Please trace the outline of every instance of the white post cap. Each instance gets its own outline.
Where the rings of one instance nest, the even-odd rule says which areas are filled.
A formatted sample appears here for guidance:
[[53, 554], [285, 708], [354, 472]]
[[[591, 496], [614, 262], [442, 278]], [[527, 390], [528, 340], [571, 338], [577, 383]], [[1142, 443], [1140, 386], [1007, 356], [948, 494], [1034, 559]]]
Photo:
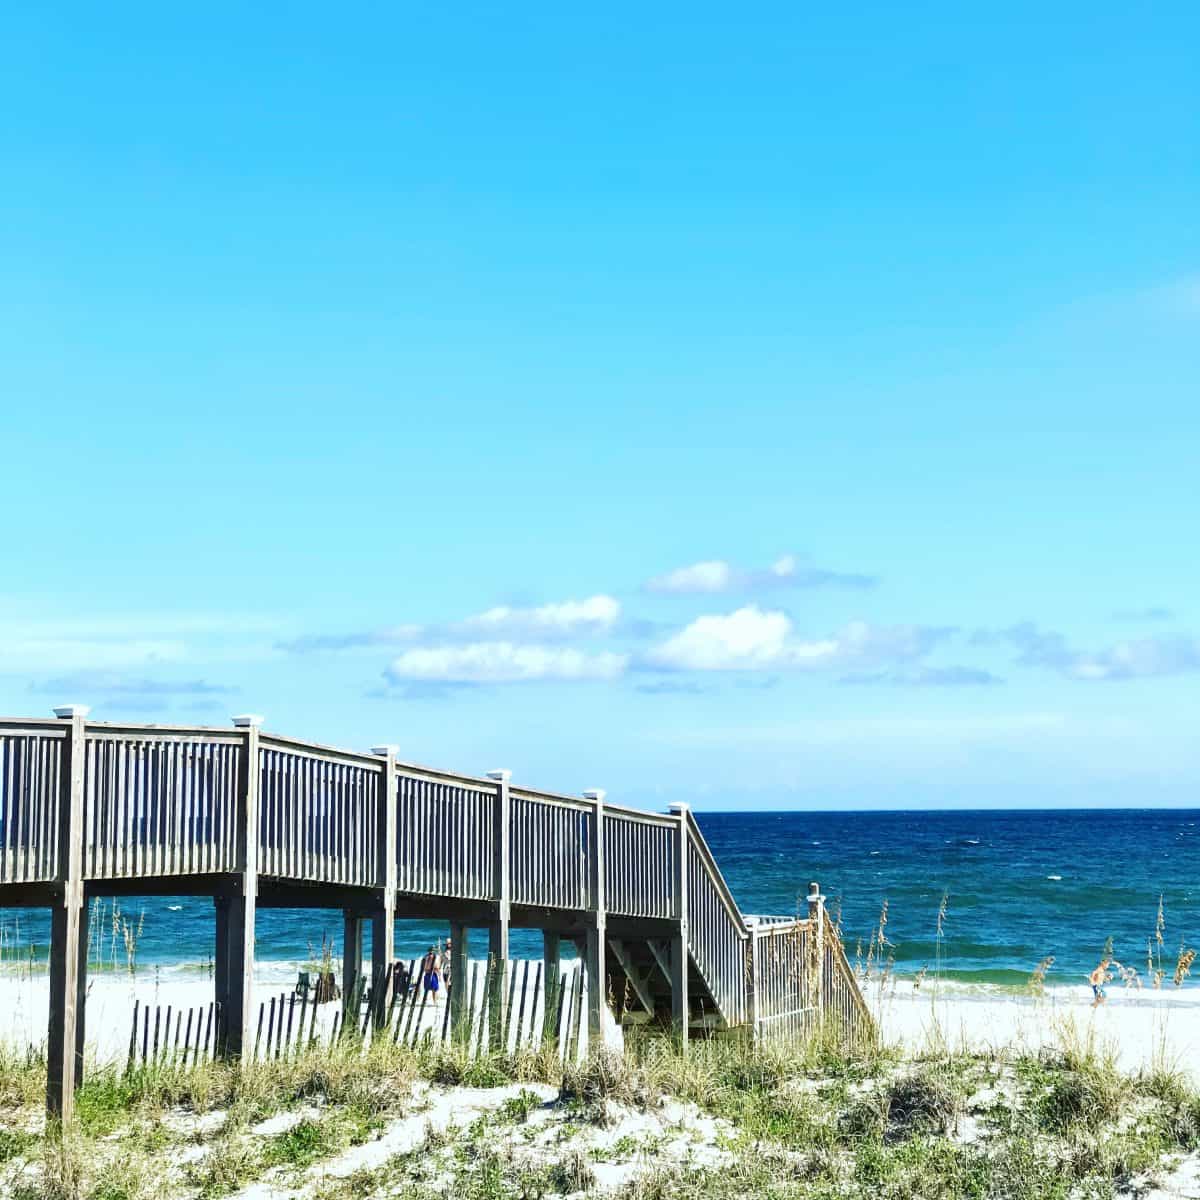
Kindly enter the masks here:
[[810, 882], [810, 890], [806, 899], [810, 902], [824, 901], [825, 897], [820, 892], [819, 884], [815, 881]]
[[57, 718], [62, 719], [85, 718], [91, 711], [90, 706], [75, 704], [68, 704], [70, 705], [58, 706], [53, 709], [54, 714]]
[[690, 805], [682, 802], [674, 802], [669, 805], [670, 811], [674, 813], [685, 813], [690, 811]]
[[487, 772], [487, 778], [504, 783], [510, 780], [512, 773], [510, 769], [498, 769]]
[[582, 792], [583, 797], [590, 800], [601, 803], [603, 802], [607, 794], [606, 789], [589, 789]]
[[371, 747], [370, 754], [389, 759], [393, 759], [398, 756], [399, 746], [395, 744], [386, 744]]
[[264, 719], [263, 715], [253, 714], [240, 714], [232, 716], [232, 722], [235, 727], [240, 728], [260, 727], [263, 723]]

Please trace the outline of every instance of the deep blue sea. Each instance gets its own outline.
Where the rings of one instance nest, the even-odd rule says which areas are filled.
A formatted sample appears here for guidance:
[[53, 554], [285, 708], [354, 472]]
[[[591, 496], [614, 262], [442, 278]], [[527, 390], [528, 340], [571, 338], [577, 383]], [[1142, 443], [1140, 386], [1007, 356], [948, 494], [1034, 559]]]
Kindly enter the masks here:
[[[735, 896], [746, 914], [796, 913], [811, 879], [819, 881], [833, 911], [840, 909], [848, 954], [853, 958], [857, 939], [868, 940], [884, 899], [888, 901], [887, 936], [899, 975], [935, 968], [937, 911], [944, 892], [948, 897], [941, 957], [942, 976], [978, 984], [1022, 986], [1041, 958], [1056, 957], [1046, 984], [1079, 985], [1111, 937], [1116, 958], [1143, 971], [1161, 894], [1165, 913], [1165, 966], [1172, 972], [1179, 946], [1200, 944], [1200, 810], [1038, 811], [697, 813], [697, 818]], [[212, 901], [184, 897], [122, 901], [127, 917], [145, 916], [137, 960], [140, 967], [202, 968], [213, 950]], [[257, 930], [259, 960], [292, 963], [310, 958], [325, 934], [341, 943], [340, 913], [259, 911]], [[0, 950], [7, 956], [44, 958], [49, 922], [44, 911], [0, 910]], [[397, 953], [413, 957], [448, 930], [434, 923], [397, 922]], [[539, 935], [513, 931], [514, 955], [540, 954]], [[104, 955], [112, 957], [111, 914], [106, 902]], [[473, 948], [482, 952], [487, 942], [481, 935]]]

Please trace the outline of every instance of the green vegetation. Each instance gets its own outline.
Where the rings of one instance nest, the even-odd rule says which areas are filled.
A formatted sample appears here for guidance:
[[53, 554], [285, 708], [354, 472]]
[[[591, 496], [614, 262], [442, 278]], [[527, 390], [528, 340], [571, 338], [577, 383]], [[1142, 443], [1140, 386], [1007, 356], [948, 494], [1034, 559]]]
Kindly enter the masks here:
[[[486, 1056], [473, 1062], [454, 1048], [333, 1045], [281, 1062], [91, 1072], [79, 1095], [77, 1120], [71, 1129], [41, 1128], [44, 1063], [0, 1052], [0, 1195], [20, 1200], [148, 1200], [171, 1196], [216, 1200], [262, 1178], [312, 1200], [371, 1200], [375, 1197], [547, 1198], [577, 1192], [607, 1193], [621, 1200], [777, 1198], [781, 1200], [991, 1198], [1041, 1200], [1132, 1195], [1181, 1155], [1200, 1149], [1200, 1100], [1179, 1074], [1163, 1068], [1137, 1077], [1121, 1075], [1099, 1048], [1065, 1028], [1056, 1052], [1033, 1056], [931, 1054], [907, 1058], [873, 1045], [846, 1054], [820, 1039], [790, 1047], [755, 1047], [733, 1040], [694, 1043], [685, 1059], [666, 1041], [642, 1040], [623, 1058], [605, 1053], [565, 1068], [548, 1052]], [[409, 1117], [414, 1135], [394, 1152], [385, 1149], [358, 1170], [326, 1174], [323, 1167], [384, 1135]]]

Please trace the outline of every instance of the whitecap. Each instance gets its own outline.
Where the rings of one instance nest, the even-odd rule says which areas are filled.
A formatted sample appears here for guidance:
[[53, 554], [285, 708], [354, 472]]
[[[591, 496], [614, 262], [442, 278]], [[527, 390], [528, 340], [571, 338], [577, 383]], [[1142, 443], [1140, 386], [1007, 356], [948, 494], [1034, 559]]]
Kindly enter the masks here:
[[1062, 875], [1052, 874], [1046, 877], [1047, 880], [1057, 881], [1061, 881]]
[[173, 912], [177, 911], [181, 911], [182, 907], [181, 905], [168, 905], [168, 910]]

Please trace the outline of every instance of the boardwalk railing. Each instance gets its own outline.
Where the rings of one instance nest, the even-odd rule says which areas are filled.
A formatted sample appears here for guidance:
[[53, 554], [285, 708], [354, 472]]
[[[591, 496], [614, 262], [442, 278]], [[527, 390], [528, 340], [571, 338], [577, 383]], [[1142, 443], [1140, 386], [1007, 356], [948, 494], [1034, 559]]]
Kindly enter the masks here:
[[378, 759], [322, 749], [263, 735], [259, 745], [259, 825], [258, 868], [263, 874], [308, 881], [370, 886], [377, 884], [381, 776]]
[[[510, 921], [539, 926], [547, 936], [546, 963], [557, 962], [556, 937], [575, 938], [589, 979], [588, 1029], [598, 1032], [609, 983], [634, 988], [646, 1016], [669, 1019], [685, 1039], [689, 1027], [715, 1031], [750, 1025], [759, 1033], [802, 1026], [810, 1010], [831, 1012], [847, 1029], [870, 1019], [821, 905], [803, 922], [749, 929], [693, 816], [684, 804], [657, 815], [607, 804], [600, 790], [579, 797], [510, 786], [508, 771], [480, 778], [397, 761], [392, 747], [357, 753], [262, 732], [260, 717], [235, 717], [233, 729], [89, 723], [86, 708], [56, 709], [59, 720], [0, 720], [0, 904], [48, 903], [52, 910], [51, 989], [52, 1108], [73, 1086], [76, 1061], [69, 1053], [83, 996], [77, 947], [87, 930], [86, 893], [179, 885], [217, 898], [217, 998], [224, 1003], [228, 1053], [246, 1053], [254, 1031], [251, 1004], [255, 909], [261, 903], [341, 906], [349, 927], [372, 920], [372, 947], [389, 945], [397, 912], [444, 915], [451, 922], [487, 924], [493, 955], [506, 958]], [[491, 1043], [502, 1003], [489, 980]]]
[[397, 887], [404, 892], [485, 900], [496, 893], [495, 864], [496, 786], [488, 780], [444, 774], [402, 764], [398, 769], [397, 862]]
[[513, 788], [511, 794], [512, 898], [515, 903], [579, 910], [595, 907], [590, 888], [588, 850], [595, 836], [596, 806], [589, 801]]
[[853, 1039], [871, 1035], [873, 1022], [854, 973], [847, 960], [839, 932], [824, 907], [824, 899], [815, 888], [808, 901], [810, 916], [803, 918], [748, 918], [747, 969], [749, 1016], [756, 1038], [773, 1041], [801, 1036], [819, 1024], [840, 1038]]
[[[637, 812], [606, 804], [604, 809], [606, 846], [605, 867], [605, 898], [608, 911], [615, 914], [635, 917], [669, 919], [674, 913], [674, 864], [677, 858], [680, 833], [680, 822], [673, 816]], [[637, 863], [637, 870], [629, 869], [632, 863]]]
[[27, 721], [0, 724], [0, 883], [19, 883], [49, 881], [59, 878], [59, 823], [65, 731], [61, 721]]
[[237, 780], [243, 749], [237, 734], [220, 735], [212, 731], [156, 731], [107, 727], [88, 731], [85, 742], [83, 863], [85, 876], [97, 879], [175, 875], [232, 871], [238, 866], [236, 838]]
[[746, 983], [745, 978], [745, 945], [749, 935], [743, 917], [716, 866], [706, 842], [689, 809], [682, 809], [681, 826], [688, 843], [687, 881], [688, 885], [687, 914], [692, 956], [716, 1003], [717, 1011], [726, 1026], [740, 1025], [745, 1018]]

